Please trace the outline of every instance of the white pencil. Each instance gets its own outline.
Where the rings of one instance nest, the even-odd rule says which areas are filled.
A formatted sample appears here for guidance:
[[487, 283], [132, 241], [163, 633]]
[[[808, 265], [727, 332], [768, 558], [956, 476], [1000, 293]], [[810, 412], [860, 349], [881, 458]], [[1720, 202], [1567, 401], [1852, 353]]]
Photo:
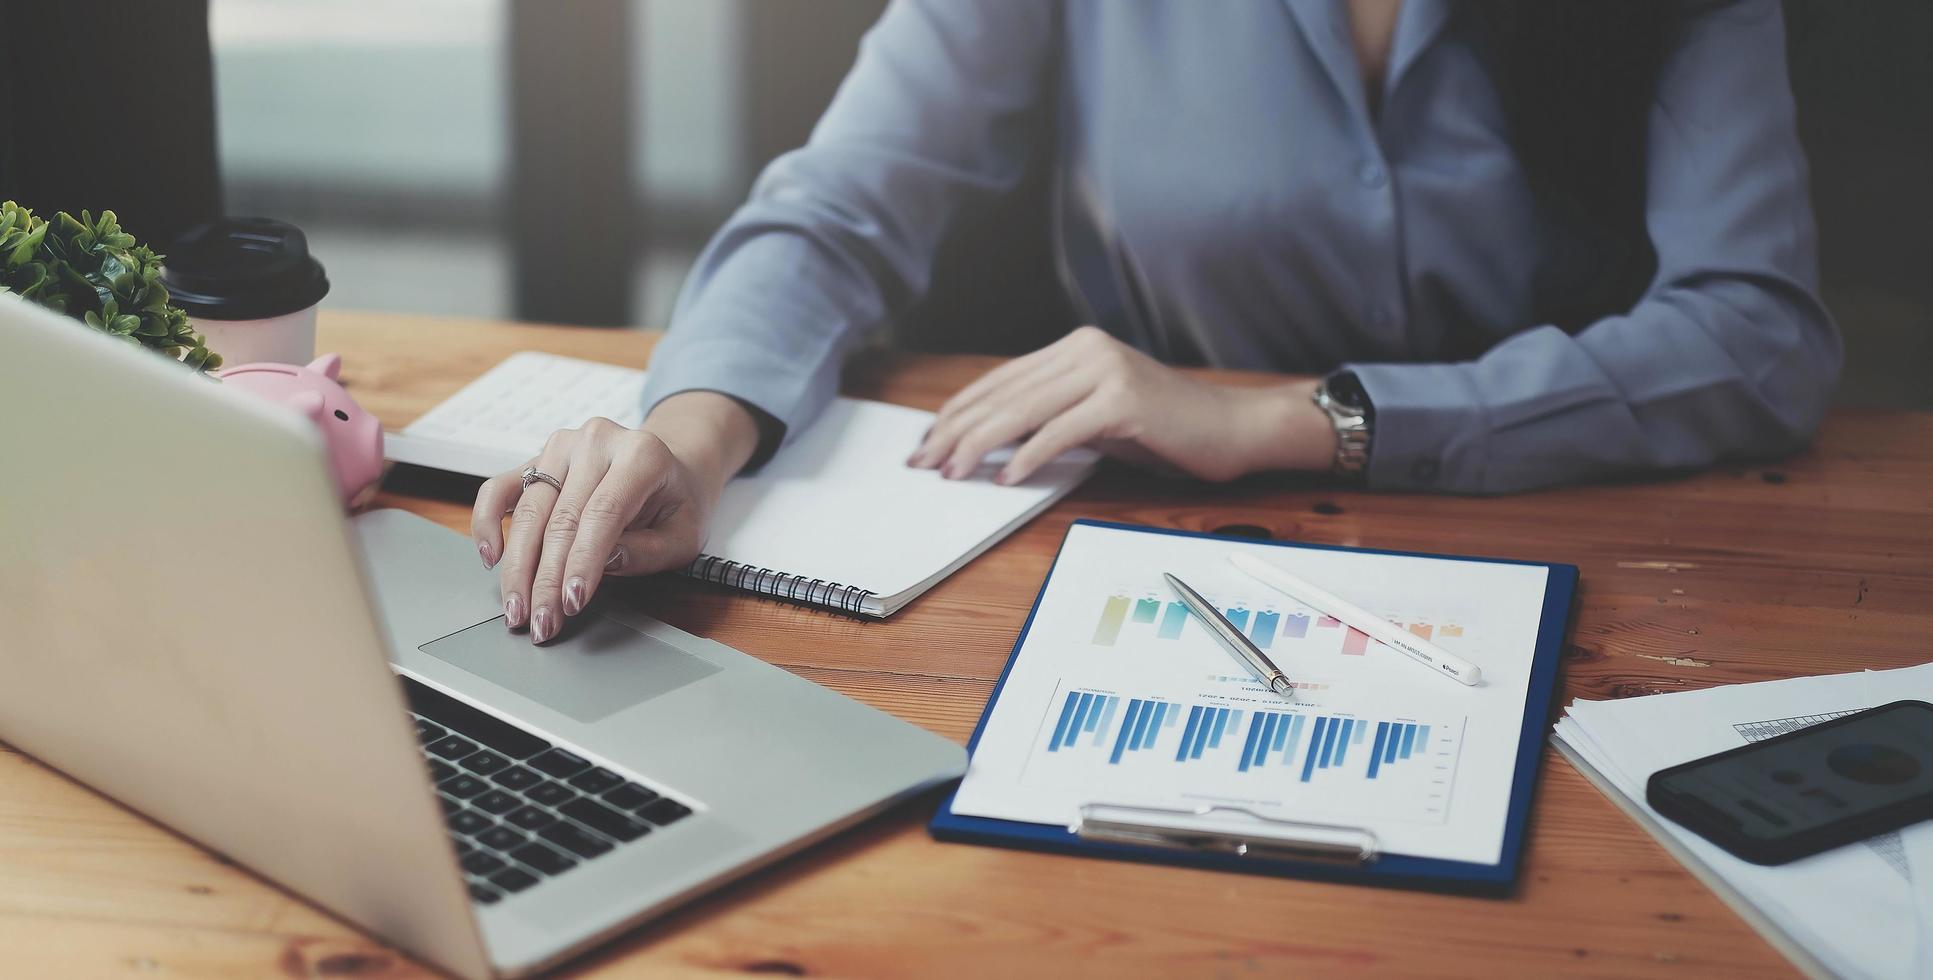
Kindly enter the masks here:
[[1438, 673], [1473, 687], [1480, 681], [1481, 673], [1477, 666], [1311, 583], [1272, 564], [1246, 554], [1234, 553], [1227, 557], [1234, 566], [1262, 583], [1395, 649]]

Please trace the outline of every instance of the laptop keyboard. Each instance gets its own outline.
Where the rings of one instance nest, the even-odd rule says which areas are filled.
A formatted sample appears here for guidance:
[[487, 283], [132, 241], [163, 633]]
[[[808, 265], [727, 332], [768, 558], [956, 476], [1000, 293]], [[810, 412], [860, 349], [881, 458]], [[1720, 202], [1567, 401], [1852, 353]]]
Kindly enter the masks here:
[[401, 676], [417, 731], [474, 902], [489, 904], [611, 853], [691, 815], [691, 808], [668, 796], [592, 763], [530, 732], [408, 678]]

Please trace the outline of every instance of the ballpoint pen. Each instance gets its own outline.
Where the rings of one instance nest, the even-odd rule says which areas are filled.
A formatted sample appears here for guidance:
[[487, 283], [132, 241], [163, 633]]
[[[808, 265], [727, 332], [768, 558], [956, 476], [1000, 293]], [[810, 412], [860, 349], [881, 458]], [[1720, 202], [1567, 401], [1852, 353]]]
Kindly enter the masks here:
[[1275, 664], [1217, 609], [1192, 588], [1173, 574], [1164, 573], [1164, 578], [1187, 607], [1202, 621], [1227, 649], [1273, 692], [1284, 697], [1292, 697], [1293, 687], [1290, 681]]

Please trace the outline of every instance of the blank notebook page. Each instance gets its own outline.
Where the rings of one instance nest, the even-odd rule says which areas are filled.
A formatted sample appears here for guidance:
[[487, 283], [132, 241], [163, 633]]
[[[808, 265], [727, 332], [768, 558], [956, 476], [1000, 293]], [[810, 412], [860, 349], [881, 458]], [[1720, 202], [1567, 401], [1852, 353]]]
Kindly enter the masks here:
[[[1008, 451], [997, 453], [974, 476], [954, 482], [904, 464], [934, 419], [933, 413], [878, 402], [840, 398], [760, 469], [731, 481], [721, 498], [705, 553], [746, 565], [853, 586], [902, 602], [938, 580], [1078, 484], [1097, 458], [1087, 450], [1074, 451], [1047, 465], [1022, 486], [1002, 487], [990, 481]], [[476, 475], [493, 475], [519, 467], [538, 453], [551, 432], [601, 415], [634, 427], [641, 420], [642, 371], [535, 352], [515, 354], [389, 439], [390, 459]]]

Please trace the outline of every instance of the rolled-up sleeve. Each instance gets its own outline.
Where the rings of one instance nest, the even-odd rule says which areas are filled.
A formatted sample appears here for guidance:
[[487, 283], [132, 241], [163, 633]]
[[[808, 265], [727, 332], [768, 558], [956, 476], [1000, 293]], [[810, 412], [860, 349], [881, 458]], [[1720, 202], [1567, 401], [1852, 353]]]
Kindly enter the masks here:
[[842, 358], [858, 339], [916, 301], [925, 291], [939, 242], [960, 213], [1014, 187], [1027, 166], [1034, 114], [1044, 111], [1045, 79], [1056, 21], [1054, 5], [1036, 0], [895, 0], [861, 42], [857, 60], [805, 147], [776, 159], [760, 176], [749, 199], [707, 245], [680, 295], [670, 331], [654, 353], [644, 397], [647, 411], [670, 394], [699, 389], [722, 392], [764, 411], [794, 434], [835, 396]]
[[1785, 61], [1782, 15], [1775, 0], [1749, 0], [1701, 10], [1681, 23], [1665, 63], [1649, 123], [1646, 219], [1660, 267], [1644, 297], [1627, 313], [1597, 321], [1574, 335], [1549, 325], [1515, 334], [1474, 361], [1450, 364], [1351, 364], [1376, 409], [1376, 432], [1368, 478], [1378, 488], [1508, 492], [1632, 470], [1695, 467], [1726, 456], [1789, 453], [1809, 440], [1827, 409], [1842, 357], [1839, 335], [1818, 295], [1816, 239]]

